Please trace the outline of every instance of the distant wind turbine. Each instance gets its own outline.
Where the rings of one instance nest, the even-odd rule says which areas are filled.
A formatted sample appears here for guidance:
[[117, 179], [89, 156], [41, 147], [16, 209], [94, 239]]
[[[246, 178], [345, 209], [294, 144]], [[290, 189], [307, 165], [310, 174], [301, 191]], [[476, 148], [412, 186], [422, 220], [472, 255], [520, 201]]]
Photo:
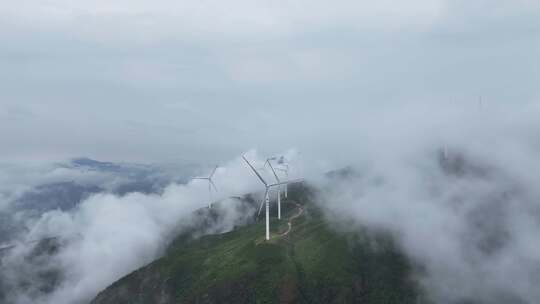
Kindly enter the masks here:
[[443, 148], [443, 159], [446, 161], [448, 158], [448, 146], [445, 144]]
[[[277, 187], [277, 196], [278, 214], [278, 219], [281, 219], [281, 185], [280, 185], [278, 186]], [[274, 168], [271, 163], [271, 160], [277, 159], [274, 157], [272, 158], [268, 158], [265, 163], [265, 167], [267, 163], [268, 164], [275, 178], [277, 183], [279, 183], [281, 182]]]
[[260, 174], [242, 154], [242, 157], [261, 182], [265, 187], [264, 199], [259, 208], [258, 214], [259, 216], [262, 210], [263, 204], [265, 204], [266, 218], [266, 240], [270, 240], [270, 235], [269, 212], [269, 192], [272, 187], [298, 182], [302, 181], [302, 179], [274, 183], [275, 184], [268, 184]]
[[[281, 165], [282, 168], [277, 167], [276, 170], [283, 172], [285, 174], [287, 181], [289, 178], [289, 166], [287, 162], [286, 161], [284, 156], [281, 156], [278, 161], [278, 164]], [[288, 185], [285, 185], [285, 198], [289, 197], [288, 196]]]
[[483, 97], [481, 96], [479, 96], [479, 107], [481, 110], [484, 106], [483, 101]]
[[[278, 167], [274, 169], [276, 170], [284, 173], [287, 180], [289, 179], [289, 167], [288, 165], [284, 165], [283, 168], [280, 168]], [[284, 194], [285, 198], [288, 198], [288, 185], [284, 185]]]
[[[275, 170], [283, 172], [285, 175], [287, 180], [289, 177], [289, 166], [284, 156], [280, 156], [279, 158], [277, 157], [273, 157], [268, 160], [276, 160], [277, 158], [277, 165], [278, 163], [281, 167], [282, 168], [278, 167], [274, 168]], [[287, 184], [286, 186], [285, 184], [285, 198], [289, 197], [288, 196]], [[266, 162], [265, 165], [266, 167]]]
[[215, 166], [215, 167], [211, 173], [208, 177], [195, 177], [191, 179], [196, 180], [206, 180], [208, 181], [208, 185], [209, 201], [208, 208], [211, 208], [212, 203], [213, 199], [212, 197], [212, 193], [213, 189], [216, 193], [218, 192], [217, 188], [212, 179], [218, 167], [219, 166]]

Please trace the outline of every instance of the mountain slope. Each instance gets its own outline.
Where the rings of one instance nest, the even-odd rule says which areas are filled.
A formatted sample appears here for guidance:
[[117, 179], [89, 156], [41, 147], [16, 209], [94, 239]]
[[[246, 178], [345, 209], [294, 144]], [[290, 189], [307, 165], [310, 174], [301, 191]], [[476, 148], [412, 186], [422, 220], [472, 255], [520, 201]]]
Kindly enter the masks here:
[[[417, 288], [410, 279], [411, 268], [406, 259], [397, 249], [391, 239], [383, 235], [345, 234], [335, 232], [316, 207], [307, 200], [305, 189], [296, 187], [290, 191], [291, 200], [283, 204], [284, 220], [273, 219], [271, 225], [273, 232], [271, 242], [264, 241], [264, 221], [238, 228], [227, 234], [206, 236], [195, 240], [182, 235], [172, 244], [166, 256], [123, 278], [98, 295], [92, 304], [133, 303], [336, 303], [415, 303], [418, 295]], [[305, 211], [300, 217], [294, 219], [291, 232], [282, 238], [279, 234], [287, 230], [287, 219], [299, 213], [294, 201], [303, 204]]]

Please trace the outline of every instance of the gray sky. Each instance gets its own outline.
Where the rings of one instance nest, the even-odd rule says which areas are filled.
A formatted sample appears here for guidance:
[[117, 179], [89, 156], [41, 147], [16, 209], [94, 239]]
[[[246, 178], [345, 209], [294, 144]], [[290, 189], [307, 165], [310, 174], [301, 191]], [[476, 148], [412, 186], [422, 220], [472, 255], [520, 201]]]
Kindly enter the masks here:
[[[401, 117], [400, 129], [418, 130], [415, 117], [439, 117], [448, 109], [465, 112], [476, 106], [479, 96], [501, 113], [520, 112], [538, 101], [540, 76], [540, 2], [531, 0], [503, 0], [453, 1], [431, 0], [395, 1], [266, 1], [165, 1], [99, 0], [86, 3], [63, 0], [20, 0], [0, 2], [0, 157], [4, 160], [49, 160], [83, 155], [102, 159], [132, 161], [172, 161], [180, 159], [223, 160], [252, 147], [270, 153], [294, 147], [301, 151], [336, 152], [331, 147], [342, 147], [355, 135], [362, 142], [377, 141], [369, 136], [377, 130], [373, 122], [389, 126], [388, 117]], [[438, 119], [430, 119], [422, 127], [433, 126]]]

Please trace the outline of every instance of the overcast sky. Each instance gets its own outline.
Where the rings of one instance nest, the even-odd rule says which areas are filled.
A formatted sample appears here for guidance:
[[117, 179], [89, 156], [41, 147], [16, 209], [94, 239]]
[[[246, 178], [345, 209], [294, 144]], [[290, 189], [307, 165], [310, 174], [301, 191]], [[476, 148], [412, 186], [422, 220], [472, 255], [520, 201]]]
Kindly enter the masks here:
[[466, 112], [477, 106], [480, 95], [487, 106], [508, 113], [530, 112], [540, 97], [540, 2], [533, 0], [502, 0], [322, 1], [318, 0], [270, 1], [187, 1], [97, 0], [88, 2], [63, 0], [0, 1], [0, 157], [3, 161], [22, 160], [50, 160], [83, 155], [108, 160], [163, 162], [182, 159], [208, 161], [227, 159], [252, 147], [270, 153], [294, 147], [304, 152], [312, 150], [332, 152], [331, 146], [342, 146], [357, 134], [359, 142], [369, 142], [369, 134], [376, 133], [376, 122], [390, 126], [389, 117], [402, 117], [401, 128], [408, 128], [418, 117], [433, 116], [431, 122], [411, 129], [417, 131], [430, 125], [448, 111]]

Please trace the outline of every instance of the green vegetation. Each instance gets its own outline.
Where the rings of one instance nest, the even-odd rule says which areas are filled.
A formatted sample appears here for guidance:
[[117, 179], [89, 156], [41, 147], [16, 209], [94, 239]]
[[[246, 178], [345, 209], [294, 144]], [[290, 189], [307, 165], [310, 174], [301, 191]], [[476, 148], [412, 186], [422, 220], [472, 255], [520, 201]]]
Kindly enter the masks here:
[[337, 233], [332, 229], [316, 207], [308, 203], [307, 190], [300, 188], [292, 188], [289, 195], [294, 200], [305, 204], [306, 213], [294, 221], [292, 232], [286, 237], [277, 237], [278, 233], [287, 230], [286, 219], [299, 211], [294, 204], [283, 204], [284, 221], [272, 220], [274, 238], [269, 242], [264, 242], [264, 225], [263, 221], [220, 235], [212, 235], [193, 240], [183, 235], [173, 243], [166, 256], [118, 281], [97, 297], [92, 303], [149, 303], [363, 303], [416, 303], [418, 296], [417, 288], [410, 279], [410, 265], [389, 237], [383, 235], [373, 236], [357, 233]]

